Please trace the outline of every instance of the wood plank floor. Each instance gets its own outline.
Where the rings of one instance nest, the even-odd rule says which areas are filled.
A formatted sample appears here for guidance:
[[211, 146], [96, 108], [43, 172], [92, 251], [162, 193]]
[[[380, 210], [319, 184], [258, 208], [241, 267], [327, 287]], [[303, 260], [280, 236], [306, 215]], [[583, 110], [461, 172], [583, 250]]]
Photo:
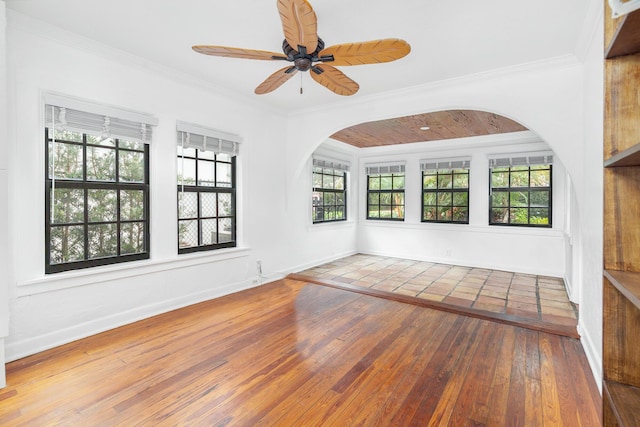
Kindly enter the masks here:
[[600, 426], [600, 396], [578, 340], [295, 280], [282, 280], [254, 289], [157, 316], [10, 363], [7, 368], [8, 387], [0, 391], [0, 425], [48, 426], [52, 425], [91, 426], [201, 425], [206, 426], [369, 426]]

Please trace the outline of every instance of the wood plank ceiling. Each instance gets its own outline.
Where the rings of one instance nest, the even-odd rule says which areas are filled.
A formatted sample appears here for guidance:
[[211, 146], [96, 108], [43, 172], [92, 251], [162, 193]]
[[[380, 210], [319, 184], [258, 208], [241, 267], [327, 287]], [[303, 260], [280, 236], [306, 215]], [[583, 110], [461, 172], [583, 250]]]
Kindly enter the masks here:
[[[331, 138], [360, 148], [389, 145], [469, 137], [523, 131], [527, 130], [527, 128], [512, 120], [497, 114], [482, 111], [470, 110], [448, 110], [421, 114], [363, 123], [346, 128], [333, 134]], [[429, 130], [421, 130], [424, 126], [429, 126]]]

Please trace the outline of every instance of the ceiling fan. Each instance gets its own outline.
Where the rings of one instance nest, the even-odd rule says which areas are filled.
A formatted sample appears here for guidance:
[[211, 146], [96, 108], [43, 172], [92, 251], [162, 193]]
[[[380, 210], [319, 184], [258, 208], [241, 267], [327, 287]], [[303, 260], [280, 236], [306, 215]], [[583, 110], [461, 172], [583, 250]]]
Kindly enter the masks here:
[[194, 51], [207, 55], [260, 60], [283, 60], [293, 63], [272, 74], [254, 90], [256, 94], [266, 94], [278, 88], [299, 71], [309, 71], [312, 79], [339, 95], [353, 95], [358, 91], [359, 85], [335, 67], [390, 62], [406, 56], [410, 51], [410, 45], [404, 40], [392, 38], [362, 42], [340, 44], [324, 48], [324, 41], [317, 35], [317, 19], [313, 9], [307, 0], [278, 0], [277, 5], [282, 23], [285, 38], [282, 45], [283, 54], [267, 51], [220, 46], [198, 45], [192, 47]]

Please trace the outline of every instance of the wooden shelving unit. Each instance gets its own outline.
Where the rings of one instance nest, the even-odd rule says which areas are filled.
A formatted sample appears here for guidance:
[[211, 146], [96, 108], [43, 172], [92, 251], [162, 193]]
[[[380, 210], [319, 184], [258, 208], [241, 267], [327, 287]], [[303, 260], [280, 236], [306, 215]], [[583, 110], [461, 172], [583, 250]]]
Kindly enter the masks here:
[[604, 238], [603, 319], [603, 419], [605, 426], [640, 426], [640, 100], [638, 94], [640, 83], [640, 10], [614, 20], [605, 0], [605, 83], [604, 147]]

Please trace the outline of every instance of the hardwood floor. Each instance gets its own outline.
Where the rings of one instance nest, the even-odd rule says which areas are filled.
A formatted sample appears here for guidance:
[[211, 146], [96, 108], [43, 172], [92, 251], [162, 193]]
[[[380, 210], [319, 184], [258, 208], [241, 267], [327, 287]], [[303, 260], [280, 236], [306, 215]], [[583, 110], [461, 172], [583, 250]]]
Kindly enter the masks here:
[[126, 425], [287, 426], [317, 425], [436, 426], [600, 426], [600, 397], [579, 341], [565, 337], [294, 280], [286, 280], [157, 316], [10, 363], [7, 367], [8, 387], [0, 391], [0, 425], [42, 426], [47, 425], [96, 426]]

